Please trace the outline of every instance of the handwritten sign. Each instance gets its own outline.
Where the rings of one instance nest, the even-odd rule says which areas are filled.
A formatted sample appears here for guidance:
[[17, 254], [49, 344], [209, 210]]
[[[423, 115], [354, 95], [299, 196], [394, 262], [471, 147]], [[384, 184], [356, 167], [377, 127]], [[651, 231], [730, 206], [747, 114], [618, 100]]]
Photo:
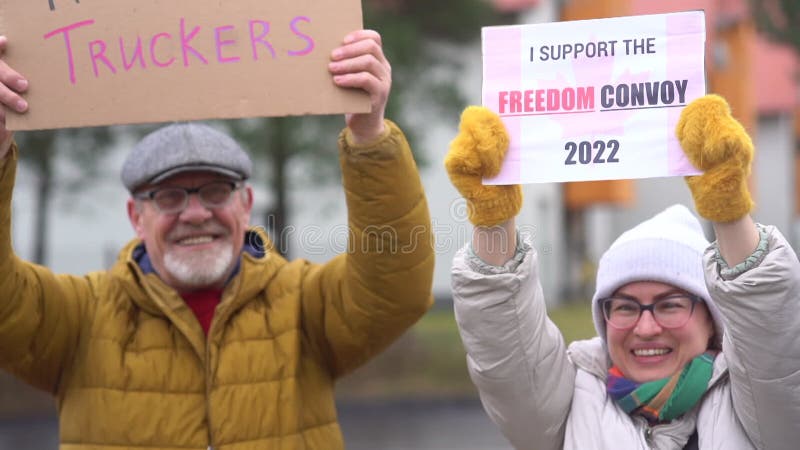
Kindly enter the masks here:
[[27, 99], [31, 108], [26, 114], [6, 113], [9, 128], [18, 130], [218, 118], [369, 112], [370, 104], [365, 91], [336, 88], [327, 67], [331, 52], [348, 32], [362, 28], [360, 0], [232, 0], [226, 1], [194, 0], [0, 0], [0, 31], [10, 38], [5, 60], [31, 81]]
[[705, 94], [704, 61], [705, 21], [703, 11], [529, 25], [483, 28], [483, 105], [500, 115], [510, 134], [510, 148], [501, 172], [497, 177], [484, 180], [485, 184], [506, 184], [659, 177], [700, 173], [687, 161], [674, 135], [674, 129], [683, 107], [692, 100]]

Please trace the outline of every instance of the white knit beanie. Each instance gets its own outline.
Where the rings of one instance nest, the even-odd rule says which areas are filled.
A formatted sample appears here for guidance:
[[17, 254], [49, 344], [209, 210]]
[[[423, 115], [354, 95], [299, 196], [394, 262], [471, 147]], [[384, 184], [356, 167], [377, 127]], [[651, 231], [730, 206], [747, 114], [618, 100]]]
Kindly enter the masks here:
[[599, 262], [596, 280], [596, 290], [592, 300], [592, 312], [596, 331], [606, 345], [606, 325], [599, 300], [610, 296], [620, 288], [629, 283], [639, 281], [654, 281], [672, 285], [698, 296], [704, 300], [714, 322], [716, 334], [716, 347], [720, 347], [724, 327], [721, 314], [711, 299], [705, 283], [703, 264], [703, 254], [709, 244], [696, 217], [684, 205], [673, 205], [622, 234], [602, 256]]

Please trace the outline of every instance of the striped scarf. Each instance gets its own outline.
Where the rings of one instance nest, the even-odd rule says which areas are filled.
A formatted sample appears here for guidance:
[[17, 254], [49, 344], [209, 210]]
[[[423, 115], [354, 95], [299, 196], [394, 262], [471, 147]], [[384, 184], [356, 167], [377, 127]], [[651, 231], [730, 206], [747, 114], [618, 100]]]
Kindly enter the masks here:
[[669, 377], [654, 381], [639, 384], [625, 378], [617, 366], [612, 366], [609, 370], [607, 382], [607, 392], [626, 413], [640, 415], [646, 418], [650, 423], [663, 422], [668, 422], [690, 410], [700, 399], [706, 391], [713, 372], [713, 362], [717, 352], [708, 351], [691, 360], [681, 371]]

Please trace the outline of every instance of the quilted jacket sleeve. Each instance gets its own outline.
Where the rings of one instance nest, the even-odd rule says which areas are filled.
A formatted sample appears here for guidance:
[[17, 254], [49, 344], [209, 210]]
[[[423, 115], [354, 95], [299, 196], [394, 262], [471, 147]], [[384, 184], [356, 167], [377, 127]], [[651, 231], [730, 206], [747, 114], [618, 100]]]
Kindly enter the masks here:
[[17, 163], [17, 148], [13, 146], [6, 162], [0, 169], [0, 368], [15, 374], [32, 385], [53, 393], [57, 390], [60, 376], [71, 357], [78, 335], [78, 320], [81, 308], [81, 299], [85, 299], [88, 294], [88, 283], [82, 278], [54, 275], [48, 269], [22, 261], [14, 254], [11, 242], [11, 202]]
[[512, 262], [503, 268], [484, 265], [468, 248], [461, 249], [454, 259], [451, 280], [456, 318], [467, 355], [468, 370], [478, 390], [485, 410], [517, 450], [528, 449], [553, 450], [562, 449], [566, 423], [574, 387], [576, 370], [568, 358], [562, 334], [547, 316], [543, 295], [538, 276], [538, 264], [535, 250], [527, 241], [517, 252], [516, 263]]
[[312, 269], [303, 282], [303, 308], [307, 332], [313, 333], [309, 340], [318, 344], [320, 353], [325, 356], [334, 376], [339, 376], [354, 369], [385, 348], [423, 315], [432, 304], [431, 294], [434, 263], [433, 239], [427, 203], [416, 165], [405, 137], [396, 125], [387, 120], [387, 133], [376, 142], [364, 145], [353, 145], [345, 129], [339, 137], [340, 162], [348, 212], [348, 250], [327, 263]]
[[766, 227], [767, 253], [759, 265], [730, 280], [722, 278], [713, 248], [707, 251], [705, 261], [706, 278], [710, 293], [724, 316], [726, 329], [723, 341], [723, 350], [729, 368], [735, 412], [752, 442], [759, 448], [767, 450], [795, 449], [800, 441], [800, 340], [800, 267], [797, 256], [781, 233], [775, 227]]

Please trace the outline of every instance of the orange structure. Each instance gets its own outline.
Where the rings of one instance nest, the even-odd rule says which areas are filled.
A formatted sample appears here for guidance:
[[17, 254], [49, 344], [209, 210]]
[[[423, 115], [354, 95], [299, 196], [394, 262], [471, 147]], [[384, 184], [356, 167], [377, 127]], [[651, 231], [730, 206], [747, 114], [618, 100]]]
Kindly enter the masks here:
[[[795, 141], [800, 141], [800, 109], [797, 76], [800, 71], [797, 54], [790, 49], [770, 42], [757, 32], [755, 23], [746, 0], [674, 0], [667, 2], [655, 2], [651, 0], [574, 0], [565, 3], [560, 16], [561, 21], [661, 13], [702, 9], [706, 15], [706, 67], [708, 91], [723, 95], [730, 104], [734, 115], [754, 137], [758, 133], [758, 115], [795, 114]], [[631, 205], [635, 197], [633, 180], [616, 180], [614, 181], [570, 183], [564, 185], [564, 205], [571, 210], [579, 210], [595, 204]], [[796, 212], [800, 215], [800, 179], [796, 191]], [[800, 159], [796, 165], [800, 170]]]
[[[605, 181], [570, 182], [563, 184], [563, 197], [567, 210], [581, 210], [596, 204], [611, 204], [621, 206], [629, 206], [634, 200], [634, 188], [632, 180], [609, 180]], [[570, 2], [566, 2], [561, 12], [561, 20], [580, 20], [631, 15], [630, 0], [610, 0], [606, 1], [580, 0], [574, 0]]]

